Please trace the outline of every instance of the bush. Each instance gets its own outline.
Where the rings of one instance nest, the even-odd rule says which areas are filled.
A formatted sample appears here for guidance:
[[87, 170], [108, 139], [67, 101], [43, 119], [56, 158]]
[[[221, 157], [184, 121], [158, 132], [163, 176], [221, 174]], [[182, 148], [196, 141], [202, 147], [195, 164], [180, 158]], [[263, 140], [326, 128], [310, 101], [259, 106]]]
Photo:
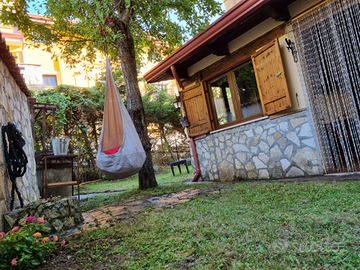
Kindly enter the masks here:
[[[43, 237], [41, 232], [49, 229], [44, 226], [44, 219], [42, 218], [35, 219], [34, 217], [30, 216], [26, 219], [25, 225], [15, 227], [10, 231], [6, 233], [0, 231], [0, 269], [23, 269], [27, 267], [34, 267], [41, 264], [46, 256], [50, 255], [55, 250], [58, 239], [56, 235], [52, 237], [53, 241], [48, 237]], [[61, 245], [66, 244], [64, 239]]]

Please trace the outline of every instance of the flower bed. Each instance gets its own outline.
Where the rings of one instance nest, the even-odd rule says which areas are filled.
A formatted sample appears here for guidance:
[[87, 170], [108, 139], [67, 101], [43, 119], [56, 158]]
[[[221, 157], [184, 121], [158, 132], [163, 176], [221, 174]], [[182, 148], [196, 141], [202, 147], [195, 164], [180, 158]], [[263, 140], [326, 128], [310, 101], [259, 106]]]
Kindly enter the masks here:
[[[50, 229], [45, 227], [45, 220], [41, 217], [36, 218], [32, 216], [28, 216], [21, 226], [16, 226], [7, 232], [0, 232], [0, 269], [7, 269], [11, 268], [16, 269], [23, 269], [27, 267], [33, 267], [39, 265], [44, 261], [45, 257], [51, 254], [56, 249], [56, 245], [59, 239], [56, 235], [50, 237], [41, 235], [43, 234], [41, 233]], [[61, 246], [65, 245], [65, 240], [63, 240]]]

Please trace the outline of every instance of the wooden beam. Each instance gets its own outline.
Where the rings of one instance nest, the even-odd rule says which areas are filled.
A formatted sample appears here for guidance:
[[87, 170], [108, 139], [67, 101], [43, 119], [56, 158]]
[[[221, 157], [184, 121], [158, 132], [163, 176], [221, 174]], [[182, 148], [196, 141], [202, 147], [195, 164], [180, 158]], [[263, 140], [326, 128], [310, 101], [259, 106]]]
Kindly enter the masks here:
[[264, 11], [273, 19], [277, 21], [286, 21], [290, 20], [291, 16], [288, 9], [287, 5], [283, 4], [284, 5], [278, 4], [269, 4], [265, 6], [264, 7]]
[[230, 51], [228, 45], [229, 44], [211, 44], [213, 45], [209, 45], [205, 46], [204, 50], [210, 51], [211, 53], [215, 55], [220, 56], [230, 55]]
[[171, 66], [171, 69], [173, 76], [175, 79], [181, 91], [185, 88], [184, 87], [176, 70], [174, 66]]
[[266, 45], [275, 39], [285, 34], [285, 24], [283, 24], [273, 29], [267, 33], [235, 51], [231, 54], [223, 58], [202, 70], [201, 69], [201, 73], [202, 81], [206, 81], [211, 79], [224, 73], [246, 62], [251, 60], [251, 56], [256, 52], [256, 50]]

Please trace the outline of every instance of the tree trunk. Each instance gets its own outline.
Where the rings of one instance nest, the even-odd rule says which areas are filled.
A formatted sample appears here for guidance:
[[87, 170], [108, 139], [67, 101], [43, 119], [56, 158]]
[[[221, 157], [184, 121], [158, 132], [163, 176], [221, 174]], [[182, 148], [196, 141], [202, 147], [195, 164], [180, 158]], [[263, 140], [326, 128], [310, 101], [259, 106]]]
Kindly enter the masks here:
[[146, 159], [144, 164], [139, 173], [139, 188], [141, 190], [157, 186], [151, 155], [151, 144], [147, 133], [147, 129], [145, 115], [138, 83], [134, 43], [133, 38], [129, 28], [124, 22], [120, 27], [123, 34], [123, 37], [116, 40], [117, 44], [117, 48], [121, 63], [125, 84], [127, 99], [127, 109], [136, 129], [146, 153]]

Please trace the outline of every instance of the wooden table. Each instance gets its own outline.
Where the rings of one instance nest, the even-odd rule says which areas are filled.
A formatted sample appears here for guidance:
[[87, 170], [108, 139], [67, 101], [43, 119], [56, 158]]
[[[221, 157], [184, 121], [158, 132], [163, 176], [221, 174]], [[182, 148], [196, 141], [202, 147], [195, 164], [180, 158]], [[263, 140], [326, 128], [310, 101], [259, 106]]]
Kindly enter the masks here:
[[[42, 172], [43, 176], [42, 178], [43, 184], [43, 189], [46, 199], [48, 196], [48, 190], [49, 188], [53, 188], [65, 186], [72, 186], [72, 194], [74, 197], [74, 185], [77, 185], [78, 195], [78, 200], [80, 201], [79, 178], [79, 171], [78, 167], [79, 161], [79, 156], [77, 155], [44, 155], [42, 161], [42, 168], [43, 168]], [[68, 166], [70, 162], [63, 162], [67, 160], [71, 162], [71, 181], [65, 182], [52, 183], [48, 183], [48, 169], [49, 161], [51, 160], [55, 160], [59, 166], [67, 164]], [[73, 172], [74, 168], [74, 160], [76, 157], [77, 175], [76, 179], [75, 180], [75, 176]]]

